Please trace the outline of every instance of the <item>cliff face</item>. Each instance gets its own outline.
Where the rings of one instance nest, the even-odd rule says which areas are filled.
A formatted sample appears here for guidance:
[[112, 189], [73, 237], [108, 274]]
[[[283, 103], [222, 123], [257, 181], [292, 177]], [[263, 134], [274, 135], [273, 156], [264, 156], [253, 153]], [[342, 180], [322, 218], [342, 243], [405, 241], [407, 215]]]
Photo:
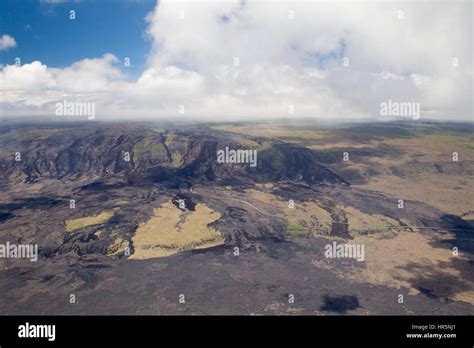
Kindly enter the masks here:
[[[111, 176], [123, 176], [136, 183], [141, 181], [158, 182], [179, 178], [191, 180], [210, 180], [243, 176], [253, 180], [297, 180], [309, 183], [326, 182], [343, 182], [341, 178], [318, 163], [318, 158], [311, 150], [290, 144], [272, 143], [262, 146], [255, 142], [256, 147], [244, 146], [233, 138], [202, 129], [195, 132], [191, 130], [155, 130], [144, 127], [132, 127], [123, 125], [97, 126], [87, 126], [63, 129], [51, 128], [20, 129], [2, 134], [0, 138], [0, 145], [3, 150], [0, 157], [0, 175], [7, 181], [32, 183], [47, 178], [74, 180], [81, 178], [97, 178]], [[256, 168], [244, 163], [237, 164], [217, 163], [217, 151], [226, 147], [233, 149], [256, 149], [258, 154]]]

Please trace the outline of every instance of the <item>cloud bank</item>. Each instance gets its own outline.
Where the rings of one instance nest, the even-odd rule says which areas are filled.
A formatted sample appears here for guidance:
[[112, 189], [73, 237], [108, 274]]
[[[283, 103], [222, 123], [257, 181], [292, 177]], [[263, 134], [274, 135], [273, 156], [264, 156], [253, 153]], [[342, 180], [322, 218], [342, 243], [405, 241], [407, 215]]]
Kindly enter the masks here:
[[147, 67], [136, 80], [130, 82], [123, 60], [110, 53], [100, 57], [82, 60], [63, 68], [48, 67], [38, 60], [21, 66], [7, 65], [0, 71], [0, 102], [3, 115], [54, 115], [54, 104], [63, 100], [96, 103], [97, 119], [132, 118], [161, 118], [190, 117], [202, 119], [248, 119], [297, 116], [324, 118], [380, 116], [380, 104], [388, 100], [420, 103], [422, 118], [472, 119], [472, 5], [468, 2], [409, 2], [391, 3], [339, 2], [244, 2], [240, 1], [184, 2], [165, 0], [159, 2], [152, 13], [147, 16], [148, 26], [147, 33], [153, 41]]

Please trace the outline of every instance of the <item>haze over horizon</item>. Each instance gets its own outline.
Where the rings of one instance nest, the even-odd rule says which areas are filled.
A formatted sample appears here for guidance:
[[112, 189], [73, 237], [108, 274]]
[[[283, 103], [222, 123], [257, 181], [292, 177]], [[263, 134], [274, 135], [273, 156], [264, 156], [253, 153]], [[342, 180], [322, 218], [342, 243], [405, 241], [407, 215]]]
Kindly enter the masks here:
[[[325, 119], [352, 118], [375, 118], [382, 121], [381, 103], [390, 101], [419, 104], [421, 119], [472, 120], [472, 3], [468, 1], [399, 3], [337, 2], [272, 2], [272, 11], [268, 11], [268, 2], [221, 1], [213, 2], [183, 1], [134, 1], [103, 2], [54, 0], [30, 1], [20, 4], [25, 8], [13, 10], [12, 1], [0, 3], [0, 117], [54, 116], [57, 103], [93, 103], [97, 120], [144, 119], [248, 120], [284, 117], [313, 117]], [[20, 58], [20, 65], [15, 65], [15, 58]]]

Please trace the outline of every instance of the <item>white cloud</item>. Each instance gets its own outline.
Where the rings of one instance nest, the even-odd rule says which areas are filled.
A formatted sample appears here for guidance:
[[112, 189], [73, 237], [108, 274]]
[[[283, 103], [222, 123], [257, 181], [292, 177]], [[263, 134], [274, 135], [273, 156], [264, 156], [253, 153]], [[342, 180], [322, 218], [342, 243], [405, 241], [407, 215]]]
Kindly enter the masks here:
[[4, 35], [0, 37], [0, 51], [10, 49], [8, 48], [16, 47], [17, 44], [16, 43], [15, 39], [11, 36], [7, 34], [4, 34]]
[[51, 72], [48, 70], [47, 66], [38, 61], [33, 61], [35, 62], [18, 67], [14, 65], [7, 65], [0, 74], [0, 90], [5, 91], [13, 91], [17, 90], [26, 92], [34, 90], [39, 90], [39, 91], [53, 87], [54, 83]]
[[[37, 105], [47, 115], [55, 98], [63, 98], [96, 101], [98, 117], [183, 117], [178, 113], [179, 105], [185, 105], [185, 116], [205, 118], [248, 118], [288, 116], [288, 105], [294, 105], [294, 116], [332, 117], [378, 116], [380, 103], [389, 99], [401, 101], [415, 101], [421, 103], [422, 117], [470, 119], [472, 112], [472, 35], [469, 29], [471, 21], [469, 2], [444, 3], [408, 2], [393, 3], [337, 2], [242, 2], [238, 1], [186, 2], [162, 0], [147, 18], [149, 24], [147, 32], [153, 41], [147, 67], [136, 81], [129, 82], [115, 55], [107, 54], [100, 58], [86, 59], [61, 69], [49, 68], [38, 61], [18, 67], [7, 66], [0, 73], [1, 100], [11, 113], [26, 114], [32, 111], [25, 106]], [[343, 66], [344, 57], [349, 58], [349, 66]], [[453, 66], [454, 57], [459, 65]]]

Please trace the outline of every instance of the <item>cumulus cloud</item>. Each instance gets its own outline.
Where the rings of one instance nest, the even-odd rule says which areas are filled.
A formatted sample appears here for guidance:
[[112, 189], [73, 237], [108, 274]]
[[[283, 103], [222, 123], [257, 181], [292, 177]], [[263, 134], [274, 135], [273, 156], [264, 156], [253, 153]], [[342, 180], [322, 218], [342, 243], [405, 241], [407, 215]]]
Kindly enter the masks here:
[[31, 113], [32, 104], [45, 114], [50, 113], [53, 101], [62, 99], [97, 102], [97, 117], [183, 117], [179, 112], [181, 106], [185, 107], [185, 117], [232, 119], [291, 116], [306, 116], [323, 118], [379, 116], [380, 103], [388, 100], [420, 102], [423, 118], [470, 119], [472, 114], [472, 40], [469, 2], [445, 3], [406, 2], [381, 4], [358, 2], [244, 2], [240, 1], [186, 2], [162, 0], [147, 17], [148, 25], [147, 33], [153, 41], [147, 67], [135, 81], [129, 81], [117, 58], [112, 54], [77, 62], [66, 68], [51, 68], [40, 62], [33, 62], [19, 67], [7, 65], [0, 73], [0, 100], [10, 113], [24, 114]]
[[10, 49], [8, 48], [16, 47], [17, 44], [16, 43], [15, 39], [11, 36], [7, 34], [5, 34], [0, 37], [0, 51]]

